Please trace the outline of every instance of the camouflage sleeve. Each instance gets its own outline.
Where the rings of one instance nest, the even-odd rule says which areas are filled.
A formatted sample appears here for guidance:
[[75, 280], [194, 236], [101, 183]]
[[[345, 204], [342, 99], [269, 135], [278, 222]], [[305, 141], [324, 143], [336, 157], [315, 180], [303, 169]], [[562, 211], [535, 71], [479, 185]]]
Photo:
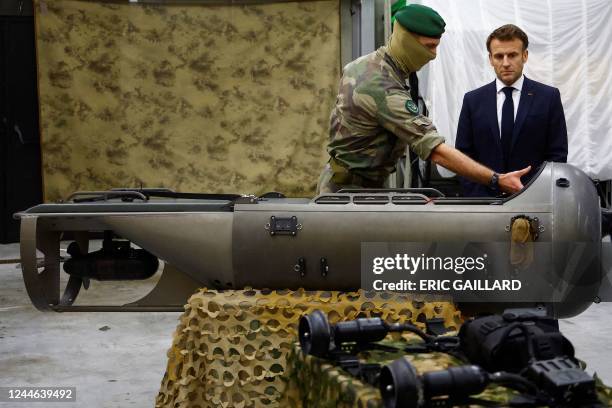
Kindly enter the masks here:
[[385, 81], [368, 81], [368, 83], [356, 88], [353, 94], [353, 102], [376, 119], [379, 124], [387, 130], [407, 142], [411, 149], [423, 160], [427, 160], [434, 148], [445, 141], [444, 137], [440, 136], [429, 118], [419, 114], [416, 106], [412, 100], [408, 91], [401, 87], [391, 85]]

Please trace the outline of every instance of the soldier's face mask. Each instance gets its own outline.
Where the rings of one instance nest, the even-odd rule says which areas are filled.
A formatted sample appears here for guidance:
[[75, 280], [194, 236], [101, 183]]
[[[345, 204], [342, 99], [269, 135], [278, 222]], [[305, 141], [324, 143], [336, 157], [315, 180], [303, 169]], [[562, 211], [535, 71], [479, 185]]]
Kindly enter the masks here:
[[[391, 56], [403, 71], [407, 73], [417, 71], [430, 61], [434, 59], [436, 55], [432, 50], [420, 43], [416, 37], [396, 21], [394, 25], [389, 45], [389, 52]], [[429, 39], [431, 43], [430, 48], [436, 49], [439, 39]]]

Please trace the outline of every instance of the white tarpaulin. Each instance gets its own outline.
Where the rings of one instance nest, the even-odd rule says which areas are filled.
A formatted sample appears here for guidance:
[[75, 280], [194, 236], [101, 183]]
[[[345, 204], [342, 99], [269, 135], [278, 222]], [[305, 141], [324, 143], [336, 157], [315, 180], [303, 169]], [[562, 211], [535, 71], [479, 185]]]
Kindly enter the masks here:
[[442, 15], [447, 24], [438, 52], [438, 57], [420, 73], [420, 86], [432, 118], [440, 133], [447, 138], [447, 143], [454, 145], [458, 120], [464, 93], [494, 81], [496, 75], [489, 63], [485, 40], [495, 28], [508, 23], [516, 24], [526, 32], [529, 38], [529, 58], [524, 71], [525, 75], [534, 80], [559, 88], [564, 108], [568, 132], [569, 151], [568, 162], [580, 168], [593, 178], [612, 179], [612, 81], [609, 72], [612, 66], [612, 0], [464, 0], [460, 1], [440, 0], [423, 0], [418, 2], [432, 7]]

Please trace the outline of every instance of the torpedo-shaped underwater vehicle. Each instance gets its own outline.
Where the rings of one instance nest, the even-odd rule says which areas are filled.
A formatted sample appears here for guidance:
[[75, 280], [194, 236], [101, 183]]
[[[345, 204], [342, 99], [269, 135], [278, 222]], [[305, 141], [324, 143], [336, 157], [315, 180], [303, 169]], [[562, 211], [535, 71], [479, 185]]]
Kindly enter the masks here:
[[[545, 260], [556, 277], [567, 282], [600, 282], [604, 274], [601, 264], [602, 214], [596, 189], [586, 174], [569, 164], [545, 163], [523, 191], [506, 198], [449, 198], [432, 189], [358, 190], [320, 195], [312, 199], [286, 198], [279, 194], [268, 194], [261, 197], [233, 195], [193, 194], [150, 189], [76, 193], [63, 203], [38, 205], [15, 215], [21, 222], [21, 255], [23, 275], [28, 294], [36, 307], [43, 311], [95, 310], [99, 311], [180, 310], [197, 287], [236, 289], [247, 287], [275, 289], [354, 290], [361, 288], [361, 249], [364, 242], [449, 242], [510, 243], [510, 225], [517, 218], [527, 219], [537, 232], [537, 243], [546, 244]], [[147, 279], [158, 269], [158, 259], [165, 263], [165, 269], [156, 287], [141, 300], [122, 306], [78, 306], [73, 304], [81, 288], [87, 287], [91, 279], [106, 280]], [[576, 315], [588, 307], [597, 294], [597, 284], [589, 287], [578, 299], [569, 284], [557, 297], [551, 311], [557, 318]], [[69, 259], [63, 262], [60, 256], [60, 240], [64, 232], [70, 232], [75, 241], [68, 246]], [[90, 254], [88, 243], [94, 233], [104, 233], [103, 248]], [[579, 254], [566, 251], [569, 242], [586, 243], [589, 249]], [[60, 290], [61, 270], [69, 274], [67, 286]], [[37, 258], [37, 249], [43, 254], [42, 264]]]

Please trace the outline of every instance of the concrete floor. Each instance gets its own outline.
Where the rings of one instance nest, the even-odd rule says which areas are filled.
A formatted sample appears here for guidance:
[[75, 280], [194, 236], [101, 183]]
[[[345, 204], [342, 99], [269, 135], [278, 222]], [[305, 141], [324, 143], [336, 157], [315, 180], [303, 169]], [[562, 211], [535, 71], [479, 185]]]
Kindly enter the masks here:
[[[79, 313], [41, 313], [32, 306], [25, 290], [18, 264], [0, 264], [0, 387], [31, 386], [72, 386], [77, 388], [77, 403], [33, 404], [37, 406], [68, 407], [153, 407], [167, 363], [166, 353], [170, 346], [180, 313]], [[139, 283], [111, 284], [92, 281], [90, 290], [80, 294], [78, 300], [91, 304], [121, 304], [138, 299], [149, 291], [156, 281], [155, 277], [148, 281]], [[18, 258], [18, 246], [12, 245], [0, 245], [0, 259]], [[31, 404], [0, 402], [0, 407], [23, 408]]]
[[[153, 407], [167, 361], [166, 353], [170, 346], [180, 313], [42, 313], [33, 308], [26, 293], [18, 264], [5, 262], [19, 257], [18, 245], [0, 245], [0, 387], [47, 386], [72, 386], [77, 388], [77, 402], [45, 404], [54, 407]], [[574, 344], [578, 357], [587, 363], [587, 371], [597, 373], [606, 384], [612, 384], [612, 328], [609, 317], [612, 313], [612, 303], [603, 303], [593, 306], [578, 317], [561, 321], [561, 330]], [[90, 290], [80, 295], [78, 300], [89, 303], [103, 302], [115, 304], [136, 300], [149, 291], [155, 282], [155, 277], [146, 282], [121, 284], [93, 282]], [[22, 408], [31, 404], [0, 402], [0, 407]]]

